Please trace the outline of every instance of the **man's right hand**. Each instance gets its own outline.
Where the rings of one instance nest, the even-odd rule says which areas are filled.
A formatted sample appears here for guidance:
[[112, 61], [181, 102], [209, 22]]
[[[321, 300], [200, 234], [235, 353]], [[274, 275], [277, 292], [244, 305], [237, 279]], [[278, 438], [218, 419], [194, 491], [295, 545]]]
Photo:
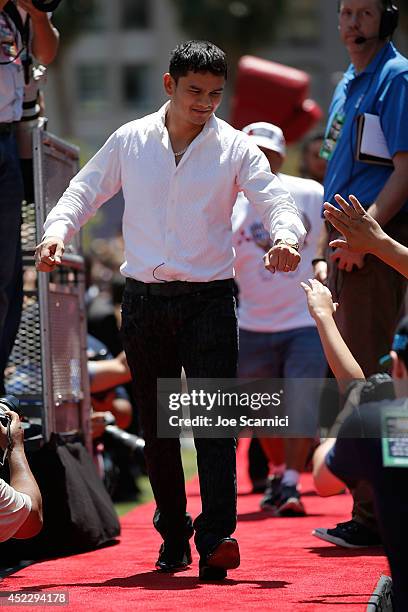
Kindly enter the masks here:
[[50, 272], [54, 270], [61, 263], [61, 259], [64, 252], [64, 243], [62, 239], [57, 237], [47, 237], [36, 247], [35, 256], [36, 267], [37, 271]]

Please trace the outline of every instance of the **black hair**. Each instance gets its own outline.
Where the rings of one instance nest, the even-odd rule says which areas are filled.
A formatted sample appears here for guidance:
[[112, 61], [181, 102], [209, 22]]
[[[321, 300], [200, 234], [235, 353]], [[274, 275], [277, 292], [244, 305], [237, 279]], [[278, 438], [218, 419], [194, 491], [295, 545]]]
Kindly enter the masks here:
[[213, 43], [206, 41], [192, 40], [179, 44], [172, 52], [170, 58], [169, 73], [177, 83], [179, 77], [186, 76], [189, 71], [196, 72], [207, 72], [227, 78], [227, 65], [225, 53]]
[[405, 316], [399, 323], [396, 330], [393, 347], [398, 356], [403, 362], [408, 369], [408, 316]]

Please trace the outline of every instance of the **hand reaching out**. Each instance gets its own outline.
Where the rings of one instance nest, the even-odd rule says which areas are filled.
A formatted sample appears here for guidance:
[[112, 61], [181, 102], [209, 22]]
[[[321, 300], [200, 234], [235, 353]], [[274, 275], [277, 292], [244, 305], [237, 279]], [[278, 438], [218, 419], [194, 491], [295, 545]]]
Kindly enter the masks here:
[[[351, 252], [350, 250], [342, 248], [336, 248], [334, 252], [330, 256], [331, 261], [337, 262], [338, 269], [348, 272], [352, 272], [355, 265], [358, 269], [362, 269], [364, 265], [364, 254], [360, 253]], [[330, 242], [330, 246], [334, 246], [335, 241]]]
[[338, 209], [329, 203], [324, 203], [324, 216], [345, 238], [332, 241], [330, 246], [357, 253], [361, 253], [374, 252], [378, 243], [385, 235], [379, 224], [364, 209], [357, 198], [351, 194], [349, 198], [352, 205], [351, 207], [338, 193], [334, 198], [342, 210]]
[[316, 320], [327, 316], [332, 317], [337, 310], [338, 304], [333, 302], [332, 296], [330, 290], [316, 279], [309, 279], [310, 286], [302, 281], [301, 285], [306, 294], [308, 307], [311, 316]]

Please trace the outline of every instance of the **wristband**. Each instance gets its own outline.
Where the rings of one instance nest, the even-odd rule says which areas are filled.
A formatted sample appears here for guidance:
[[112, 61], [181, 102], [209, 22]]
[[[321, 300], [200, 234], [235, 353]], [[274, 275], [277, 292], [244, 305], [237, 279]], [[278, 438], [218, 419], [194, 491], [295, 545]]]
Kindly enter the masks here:
[[323, 258], [314, 258], [311, 262], [312, 266], [314, 266], [318, 263], [321, 262], [323, 262], [327, 263], [327, 261], [326, 259], [322, 257]]

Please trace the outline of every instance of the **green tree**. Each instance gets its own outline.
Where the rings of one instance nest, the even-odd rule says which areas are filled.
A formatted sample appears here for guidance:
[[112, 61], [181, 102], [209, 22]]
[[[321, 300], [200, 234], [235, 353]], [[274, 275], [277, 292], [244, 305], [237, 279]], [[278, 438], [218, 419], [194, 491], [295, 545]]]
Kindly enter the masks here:
[[84, 28], [84, 24], [90, 22], [97, 9], [97, 0], [63, 0], [56, 10], [53, 14], [52, 20], [54, 24], [60, 32], [60, 41], [59, 50], [56, 58], [50, 68], [52, 71], [55, 79], [59, 113], [65, 120], [61, 122], [62, 128], [62, 136], [67, 137], [72, 136], [72, 110], [69, 103], [69, 97], [67, 94], [67, 85], [64, 73], [64, 67], [68, 51], [71, 46]]
[[209, 39], [226, 51], [229, 59], [229, 66], [234, 67], [240, 56], [244, 54], [254, 52], [263, 45], [273, 40], [275, 30], [284, 13], [285, 7], [285, 0], [172, 0], [178, 11], [180, 27], [189, 35], [198, 39]]
[[63, 0], [53, 15], [53, 22], [61, 33], [60, 48], [64, 52], [65, 49], [69, 47], [78, 35], [83, 30], [84, 22], [90, 22], [90, 16], [95, 13], [96, 0]]

